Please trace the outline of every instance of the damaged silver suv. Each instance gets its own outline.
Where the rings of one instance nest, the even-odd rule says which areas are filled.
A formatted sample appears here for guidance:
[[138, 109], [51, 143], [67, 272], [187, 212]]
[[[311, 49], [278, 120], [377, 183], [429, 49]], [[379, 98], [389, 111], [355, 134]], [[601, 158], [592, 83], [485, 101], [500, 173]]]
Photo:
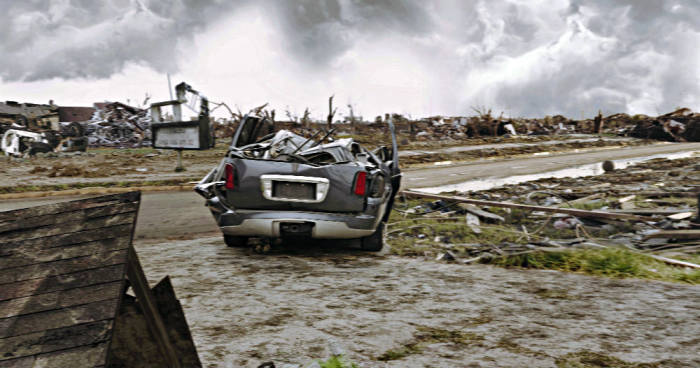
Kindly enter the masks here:
[[307, 139], [288, 130], [275, 131], [273, 122], [266, 117], [247, 115], [240, 124], [224, 159], [196, 185], [195, 191], [206, 198], [206, 202], [223, 233], [227, 246], [245, 246], [250, 237], [283, 238], [360, 239], [361, 248], [370, 251], [382, 250], [384, 228], [400, 186], [401, 176], [399, 167], [396, 137], [393, 124], [388, 122], [392, 138], [391, 147], [380, 147], [371, 152], [349, 138], [332, 140], [333, 129], [327, 132], [320, 130]]

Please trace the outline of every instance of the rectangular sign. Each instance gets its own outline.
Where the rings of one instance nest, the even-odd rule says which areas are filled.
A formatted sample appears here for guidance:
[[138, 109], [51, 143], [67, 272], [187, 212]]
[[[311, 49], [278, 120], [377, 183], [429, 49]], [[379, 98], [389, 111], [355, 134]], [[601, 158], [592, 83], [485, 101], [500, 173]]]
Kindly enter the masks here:
[[173, 127], [158, 127], [156, 132], [153, 146], [159, 148], [188, 149], [200, 149], [199, 126], [177, 126]]

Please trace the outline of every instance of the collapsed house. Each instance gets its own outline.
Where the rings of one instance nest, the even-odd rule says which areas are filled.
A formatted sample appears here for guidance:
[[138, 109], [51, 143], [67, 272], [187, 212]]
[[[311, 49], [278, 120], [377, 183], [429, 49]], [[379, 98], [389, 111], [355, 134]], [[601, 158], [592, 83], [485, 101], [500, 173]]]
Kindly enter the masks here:
[[0, 325], [0, 367], [197, 367], [201, 366], [182, 308], [167, 276], [152, 289], [148, 283], [131, 242], [140, 201], [140, 192], [132, 192], [9, 211], [0, 213]]

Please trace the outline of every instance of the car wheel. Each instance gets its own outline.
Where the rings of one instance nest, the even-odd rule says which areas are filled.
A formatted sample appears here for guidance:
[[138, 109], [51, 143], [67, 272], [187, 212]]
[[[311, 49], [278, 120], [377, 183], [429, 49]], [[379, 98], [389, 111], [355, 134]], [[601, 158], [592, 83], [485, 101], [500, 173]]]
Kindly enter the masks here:
[[49, 145], [45, 143], [41, 142], [33, 142], [28, 150], [28, 154], [29, 156], [33, 156], [37, 154], [38, 153], [45, 153], [52, 152], [52, 147]]
[[385, 223], [381, 222], [378, 226], [374, 233], [368, 236], [361, 239], [361, 248], [364, 250], [376, 252], [381, 251], [383, 247], [384, 243], [383, 237], [384, 233]]
[[224, 235], [224, 240], [227, 246], [230, 247], [243, 247], [247, 246], [248, 241], [247, 237], [228, 235]]

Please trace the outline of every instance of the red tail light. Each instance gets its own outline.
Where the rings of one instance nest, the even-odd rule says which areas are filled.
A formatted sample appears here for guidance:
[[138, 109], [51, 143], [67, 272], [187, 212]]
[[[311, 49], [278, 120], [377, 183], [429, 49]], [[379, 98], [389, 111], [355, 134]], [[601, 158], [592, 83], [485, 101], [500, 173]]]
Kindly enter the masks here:
[[366, 193], [366, 183], [367, 173], [363, 171], [362, 171], [358, 173], [356, 178], [355, 183], [354, 193], [357, 195], [364, 196]]
[[225, 187], [227, 190], [231, 190], [235, 188], [234, 181], [234, 169], [232, 165], [230, 164], [226, 164], [225, 167], [226, 182]]

